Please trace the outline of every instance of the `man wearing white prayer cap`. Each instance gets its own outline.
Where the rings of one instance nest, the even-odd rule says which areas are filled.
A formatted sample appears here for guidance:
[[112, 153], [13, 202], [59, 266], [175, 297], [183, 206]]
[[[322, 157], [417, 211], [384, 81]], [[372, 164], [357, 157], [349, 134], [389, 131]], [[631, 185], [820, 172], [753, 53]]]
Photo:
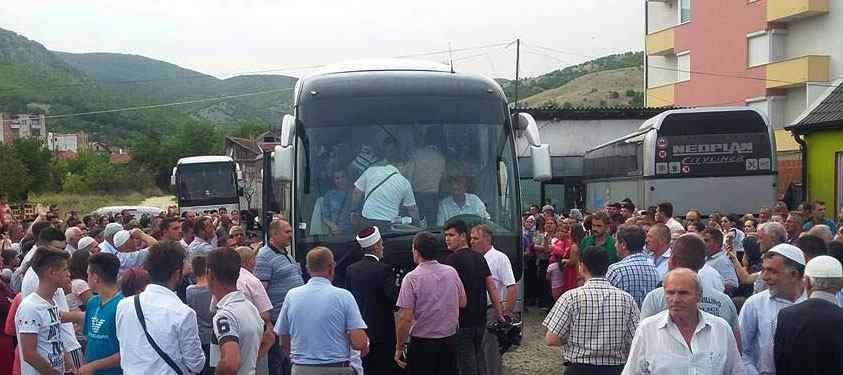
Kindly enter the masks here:
[[85, 236], [80, 239], [78, 243], [78, 250], [85, 250], [89, 251], [92, 255], [99, 252], [100, 250], [98, 246], [99, 245], [95, 239], [89, 236]]
[[397, 300], [397, 290], [395, 286], [395, 276], [390, 265], [382, 262], [384, 251], [384, 244], [377, 226], [369, 226], [358, 232], [356, 239], [364, 253], [364, 258], [347, 267], [346, 274], [346, 287], [354, 296], [367, 327], [366, 332], [369, 339], [369, 354], [363, 358], [364, 374], [397, 374], [399, 370], [393, 358], [395, 343], [394, 307]]
[[117, 253], [117, 248], [113, 244], [113, 239], [116, 233], [123, 230], [123, 227], [120, 223], [108, 223], [102, 233], [103, 237], [103, 242], [99, 245], [102, 252], [111, 253]]
[[806, 301], [780, 310], [775, 336], [774, 353], [777, 374], [843, 374], [843, 361], [831, 353], [840, 353], [843, 349], [843, 311], [837, 303], [836, 295], [843, 286], [843, 267], [837, 259], [823, 255], [812, 258], [806, 265], [804, 282], [810, 296]]
[[[120, 261], [120, 265], [119, 274], [121, 275], [126, 270], [130, 268], [142, 266], [148, 254], [148, 249], [159, 242], [153, 237], [136, 228], [130, 231], [122, 230], [116, 233], [113, 237], [114, 245], [118, 251], [116, 255]], [[142, 242], [144, 246], [139, 246], [138, 241]]]
[[769, 288], [750, 297], [745, 302], [739, 314], [739, 325], [741, 334], [742, 356], [747, 374], [776, 374], [776, 369], [774, 358], [773, 345], [776, 329], [776, 324], [780, 310], [806, 300], [807, 296], [803, 286], [803, 274], [805, 270], [805, 258], [803, 252], [796, 246], [782, 243], [773, 247], [763, 255], [763, 266], [762, 278]]

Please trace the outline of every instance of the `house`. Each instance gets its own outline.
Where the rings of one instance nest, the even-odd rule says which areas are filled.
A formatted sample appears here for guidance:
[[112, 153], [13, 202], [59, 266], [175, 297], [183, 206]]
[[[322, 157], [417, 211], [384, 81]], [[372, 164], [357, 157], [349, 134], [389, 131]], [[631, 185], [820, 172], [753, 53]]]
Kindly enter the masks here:
[[807, 201], [813, 201], [817, 200], [826, 202], [827, 216], [839, 219], [838, 215], [843, 204], [843, 78], [835, 82], [835, 87], [826, 91], [806, 112], [785, 129], [793, 133], [802, 146], [802, 153], [804, 166], [803, 175], [806, 183], [804, 187], [807, 192]]

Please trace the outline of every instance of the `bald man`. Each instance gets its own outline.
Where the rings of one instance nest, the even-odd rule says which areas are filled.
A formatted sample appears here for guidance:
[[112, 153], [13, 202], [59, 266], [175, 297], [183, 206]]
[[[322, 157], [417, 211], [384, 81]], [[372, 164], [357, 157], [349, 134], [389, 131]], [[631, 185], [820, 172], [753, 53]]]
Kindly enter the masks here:
[[686, 268], [677, 268], [667, 273], [664, 280], [664, 286], [668, 309], [658, 314], [642, 320], [637, 329], [623, 374], [664, 373], [690, 373], [703, 368], [707, 369], [706, 373], [729, 375], [745, 373], [732, 329], [726, 321], [713, 315], [700, 311], [697, 307], [702, 298], [703, 289], [695, 272]]
[[280, 337], [282, 349], [289, 352], [292, 363], [292, 375], [354, 375], [354, 371], [349, 365], [352, 348], [361, 352], [364, 357], [368, 352], [368, 339], [365, 332], [366, 326], [353, 295], [347, 290], [335, 287], [331, 283], [334, 277], [335, 265], [332, 251], [325, 247], [317, 247], [310, 250], [306, 257], [306, 266], [311, 278], [305, 285], [291, 289], [287, 294], [275, 325], [275, 332]]

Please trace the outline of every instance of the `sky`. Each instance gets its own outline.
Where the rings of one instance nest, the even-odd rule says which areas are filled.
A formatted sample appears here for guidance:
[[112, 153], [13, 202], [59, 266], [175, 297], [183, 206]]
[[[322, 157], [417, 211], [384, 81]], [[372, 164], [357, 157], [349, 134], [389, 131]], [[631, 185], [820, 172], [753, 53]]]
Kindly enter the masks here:
[[516, 38], [521, 38], [521, 77], [533, 76], [608, 54], [643, 49], [643, 0], [432, 0], [411, 2], [398, 0], [246, 0], [230, 1], [216, 0], [124, 1], [102, 0], [0, 0], [0, 28], [9, 29], [41, 43], [51, 50], [79, 53], [104, 52], [136, 54], [172, 63], [221, 78], [256, 71], [298, 76], [312, 69], [301, 68], [356, 59], [383, 58], [422, 54], [419, 58], [441, 62], [448, 62], [450, 48], [456, 70], [483, 74], [497, 78], [514, 78]]

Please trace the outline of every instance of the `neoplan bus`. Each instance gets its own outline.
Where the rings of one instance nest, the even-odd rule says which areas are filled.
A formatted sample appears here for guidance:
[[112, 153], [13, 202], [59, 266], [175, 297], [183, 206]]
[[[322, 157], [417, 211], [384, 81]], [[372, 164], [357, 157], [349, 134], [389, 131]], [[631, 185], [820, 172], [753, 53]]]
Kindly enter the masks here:
[[639, 207], [650, 207], [662, 202], [672, 202], [677, 217], [694, 207], [706, 213], [714, 211], [744, 213], [758, 212], [759, 208], [772, 205], [775, 201], [777, 169], [774, 134], [764, 115], [746, 106], [671, 110], [647, 120], [636, 132], [596, 147], [586, 152], [584, 165], [587, 199], [586, 208], [593, 209], [602, 208], [605, 203], [630, 198]]
[[411, 240], [418, 231], [429, 231], [442, 238], [442, 226], [437, 222], [438, 208], [451, 194], [452, 181], [463, 181], [466, 192], [479, 198], [488, 214], [466, 214], [444, 219], [462, 219], [470, 226], [483, 222], [492, 228], [496, 248], [509, 255], [517, 279], [521, 272], [520, 215], [517, 166], [514, 150], [514, 129], [517, 125], [526, 132], [531, 143], [538, 178], [550, 179], [550, 161], [547, 145], [541, 145], [535, 121], [528, 113], [510, 117], [506, 99], [499, 85], [491, 79], [471, 74], [454, 73], [449, 67], [425, 62], [389, 60], [331, 67], [297, 81], [294, 97], [294, 115], [287, 115], [282, 122], [280, 140], [273, 156], [273, 178], [289, 184], [283, 200], [292, 202], [288, 216], [294, 229], [292, 250], [300, 263], [311, 247], [323, 245], [333, 250], [337, 265], [336, 284], [343, 285], [345, 268], [363, 256], [354, 235], [363, 226], [354, 218], [366, 215], [366, 205], [379, 187], [371, 188], [355, 207], [351, 207], [356, 183], [369, 168], [393, 164], [401, 176], [381, 178], [381, 195], [393, 190], [392, 178], [409, 181], [416, 208], [406, 206], [406, 198], [400, 207], [392, 207], [398, 214], [378, 224], [385, 246], [385, 259], [399, 275], [412, 269]]

